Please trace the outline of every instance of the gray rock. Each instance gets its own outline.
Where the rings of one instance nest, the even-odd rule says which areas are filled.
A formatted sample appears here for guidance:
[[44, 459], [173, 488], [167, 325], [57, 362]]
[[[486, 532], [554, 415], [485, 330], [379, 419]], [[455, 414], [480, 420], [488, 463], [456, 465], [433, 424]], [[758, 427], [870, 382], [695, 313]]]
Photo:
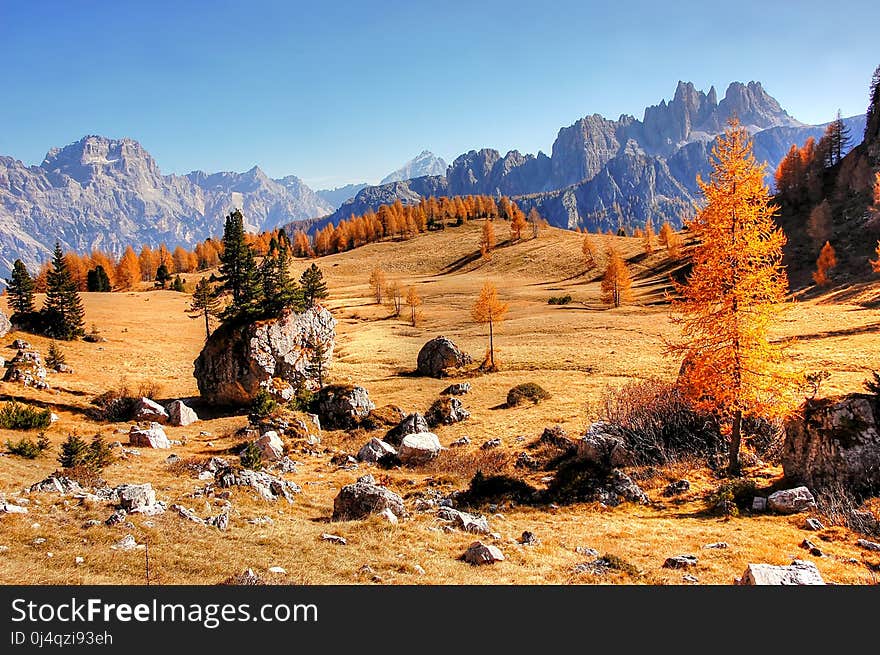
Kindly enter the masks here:
[[466, 562], [473, 565], [480, 565], [493, 564], [497, 562], [504, 561], [504, 556], [500, 549], [493, 545], [484, 543], [480, 541], [476, 541], [469, 546], [461, 558]]
[[668, 497], [679, 495], [689, 490], [690, 488], [690, 484], [688, 480], [684, 479], [680, 479], [669, 483], [664, 489], [662, 493], [663, 496]]
[[800, 545], [800, 547], [809, 551], [813, 555], [817, 557], [822, 557], [823, 553], [818, 546], [808, 539], [804, 539]]
[[386, 508], [379, 512], [377, 515], [386, 520], [391, 524], [395, 525], [399, 522], [398, 518], [390, 508]]
[[170, 424], [174, 426], [187, 426], [199, 420], [199, 418], [195, 411], [187, 405], [181, 400], [174, 400], [168, 405], [167, 410]]
[[713, 543], [707, 544], [703, 546], [703, 549], [728, 549], [730, 545], [726, 542], [715, 542]]
[[450, 447], [461, 447], [471, 444], [471, 439], [467, 436], [463, 436], [450, 443]]
[[765, 564], [749, 564], [739, 584], [746, 585], [824, 585], [825, 583], [814, 563], [806, 561], [794, 560], [790, 566], [780, 566]]
[[36, 389], [48, 389], [49, 385], [46, 380], [47, 372], [40, 355], [37, 351], [26, 349], [19, 349], [7, 368], [3, 380], [9, 382], [17, 382]]
[[524, 531], [521, 536], [519, 542], [524, 545], [536, 545], [540, 543], [540, 540], [530, 531]]
[[426, 343], [419, 352], [417, 362], [417, 370], [422, 375], [439, 378], [445, 376], [450, 369], [461, 368], [473, 362], [472, 358], [457, 347], [452, 341], [445, 337], [439, 336]]
[[455, 383], [450, 385], [440, 392], [441, 397], [450, 395], [457, 396], [467, 394], [470, 390], [471, 386], [469, 382], [463, 382], [459, 383]]
[[775, 492], [768, 497], [767, 502], [769, 510], [782, 514], [794, 514], [816, 508], [816, 502], [811, 492], [804, 486], [786, 490], [782, 490]]
[[362, 462], [375, 463], [379, 461], [382, 457], [389, 456], [395, 456], [397, 452], [394, 447], [374, 437], [361, 448], [357, 455], [357, 459]]
[[333, 521], [341, 521], [362, 519], [372, 514], [377, 514], [389, 508], [396, 516], [406, 516], [403, 500], [400, 496], [384, 487], [376, 484], [373, 476], [364, 476], [355, 483], [344, 486], [334, 500]]
[[816, 489], [839, 486], [857, 491], [880, 487], [880, 428], [877, 421], [880, 416], [876, 396], [865, 394], [853, 394], [841, 397], [817, 399], [808, 402], [785, 423], [785, 437], [782, 455], [782, 463], [786, 478]]
[[360, 386], [342, 385], [330, 385], [321, 389], [315, 401], [322, 425], [329, 429], [351, 429], [356, 427], [375, 407], [366, 389]]
[[155, 491], [150, 483], [145, 483], [141, 484], [125, 484], [118, 486], [115, 490], [118, 496], [120, 507], [130, 513], [134, 512], [138, 512], [144, 509], [155, 505], [157, 501]]
[[58, 493], [63, 495], [84, 493], [84, 489], [75, 481], [64, 476], [56, 475], [52, 475], [43, 480], [30, 486], [28, 491], [32, 493], [36, 492], [47, 493]]
[[395, 427], [388, 431], [384, 439], [385, 442], [394, 446], [399, 446], [404, 437], [409, 434], [425, 433], [430, 431], [430, 427], [422, 414], [416, 412], [408, 415]]
[[221, 488], [228, 488], [234, 486], [242, 486], [254, 488], [264, 499], [272, 501], [283, 498], [289, 503], [293, 503], [293, 495], [301, 492], [301, 488], [297, 484], [269, 474], [248, 469], [237, 470], [230, 467], [218, 469], [215, 475], [215, 483]]
[[430, 432], [405, 435], [398, 450], [398, 456], [402, 464], [408, 466], [416, 466], [424, 464], [437, 457], [441, 451], [442, 447], [437, 436]]
[[752, 503], [752, 512], [763, 512], [767, 511], [767, 499], [763, 497], [754, 497]]
[[876, 552], [880, 552], [880, 543], [875, 542], [864, 539], [858, 539], [856, 543], [859, 546], [867, 550]]
[[9, 319], [4, 312], [0, 312], [0, 337], [3, 337], [11, 331], [12, 325]]
[[116, 525], [124, 522], [127, 516], [127, 512], [123, 509], [119, 509], [115, 511], [104, 521], [105, 525], [110, 526]]
[[143, 547], [143, 545], [137, 543], [137, 542], [133, 535], [127, 534], [118, 542], [114, 545], [111, 546], [111, 549], [126, 551], [128, 551]]
[[825, 529], [825, 526], [818, 519], [814, 518], [807, 518], [804, 525], [805, 529], [813, 531], [820, 531]]
[[302, 381], [314, 389], [318, 386], [308, 365], [312, 350], [310, 343], [318, 338], [325, 347], [327, 363], [331, 360], [335, 342], [335, 320], [327, 309], [317, 306], [300, 314], [291, 312], [279, 318], [240, 325], [228, 325], [220, 327], [210, 336], [195, 363], [195, 375], [201, 395], [212, 403], [239, 406], [250, 404], [260, 389], [266, 389], [279, 400], [286, 402], [293, 398], [297, 385]]
[[143, 397], [138, 400], [133, 413], [134, 420], [141, 422], [154, 422], [164, 424], [168, 421], [169, 416], [164, 407], [147, 397]]
[[191, 522], [204, 525], [205, 521], [194, 512], [178, 504], [171, 505], [170, 509], [175, 512], [181, 517]]
[[14, 339], [11, 345], [12, 348], [18, 350], [31, 350], [33, 349], [30, 343], [25, 340], [21, 339]]
[[694, 566], [698, 563], [698, 559], [694, 555], [680, 555], [667, 558], [663, 564], [663, 568], [680, 569]]
[[171, 444], [161, 425], [154, 422], [147, 427], [135, 426], [131, 426], [129, 433], [129, 442], [132, 446], [164, 449], [170, 448]]
[[624, 466], [630, 463], [630, 458], [622, 439], [612, 434], [610, 424], [601, 421], [592, 424], [583, 438], [577, 442], [577, 451], [578, 457], [598, 466], [607, 468]]
[[262, 434], [255, 442], [256, 446], [260, 451], [263, 460], [268, 462], [279, 461], [284, 455], [284, 444], [277, 432], [271, 430]]
[[487, 450], [494, 449], [498, 448], [502, 446], [502, 441], [499, 437], [485, 441], [480, 447], [481, 450]]
[[490, 534], [491, 530], [487, 520], [484, 516], [478, 516], [447, 507], [442, 507], [438, 510], [437, 517], [442, 520], [450, 521], [461, 530], [475, 534], [487, 535]]
[[321, 540], [329, 542], [338, 545], [347, 545], [347, 540], [343, 537], [338, 535], [327, 533], [322, 533]]
[[223, 512], [218, 515], [206, 518], [204, 521], [205, 525], [215, 527], [221, 531], [227, 531], [229, 524], [229, 515], [227, 512]]
[[28, 513], [28, 508], [17, 505], [8, 503], [2, 503], [0, 506], [0, 514], [24, 514]]
[[464, 409], [462, 402], [458, 398], [452, 397], [444, 397], [435, 401], [429, 409], [425, 416], [428, 425], [432, 427], [440, 425], [449, 425], [466, 420], [471, 415], [468, 411]]

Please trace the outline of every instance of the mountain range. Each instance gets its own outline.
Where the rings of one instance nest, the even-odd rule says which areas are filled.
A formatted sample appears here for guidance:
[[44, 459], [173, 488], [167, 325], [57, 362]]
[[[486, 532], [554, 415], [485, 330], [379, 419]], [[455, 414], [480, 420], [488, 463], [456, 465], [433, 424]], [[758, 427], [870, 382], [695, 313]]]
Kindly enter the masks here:
[[[56, 239], [65, 248], [85, 252], [97, 247], [119, 254], [128, 245], [191, 245], [222, 232], [223, 217], [234, 207], [242, 208], [249, 229], [257, 231], [289, 224], [295, 229], [314, 229], [396, 200], [411, 204], [427, 196], [481, 194], [512, 196], [525, 211], [535, 208], [554, 226], [605, 230], [640, 225], [649, 217], [678, 225], [700, 196], [695, 176], [708, 173], [711, 144], [733, 114], [754, 136], [756, 157], [768, 163], [768, 176], [793, 143], [802, 143], [808, 136], [820, 137], [825, 127], [805, 125], [790, 116], [759, 82], [731, 83], [720, 102], [713, 86], [708, 92], [697, 91], [692, 83], [679, 82], [672, 100], [645, 109], [642, 120], [626, 114], [613, 121], [593, 113], [558, 131], [550, 155], [480, 149], [461, 154], [450, 165], [426, 150], [375, 186], [359, 184], [315, 192], [294, 175], [274, 180], [256, 166], [244, 173], [195, 171], [185, 175], [163, 175], [153, 157], [136, 141], [91, 135], [65, 147], [51, 149], [39, 166], [28, 166], [13, 158], [0, 156], [0, 275], [5, 276], [17, 257], [33, 268], [47, 258]], [[853, 134], [863, 133], [865, 117], [845, 119]]]
[[[805, 125], [788, 114], [759, 82], [731, 83], [719, 102], [714, 86], [708, 92], [698, 91], [691, 82], [679, 82], [672, 100], [646, 108], [642, 120], [626, 114], [613, 121], [593, 113], [558, 131], [549, 156], [541, 152], [534, 156], [514, 150], [503, 156], [495, 149], [473, 150], [456, 158], [443, 176], [431, 176], [364, 188], [323, 221], [314, 222], [313, 227], [340, 220], [392, 201], [415, 202], [425, 195], [502, 194], [512, 196], [525, 211], [534, 208], [553, 225], [573, 229], [579, 227], [595, 231], [642, 225], [649, 216], [658, 224], [666, 219], [678, 227], [700, 197], [695, 177], [708, 174], [711, 146], [733, 115], [753, 135], [755, 156], [768, 164], [768, 183], [772, 183], [772, 172], [793, 143], [801, 144], [809, 137], [820, 138], [826, 125]], [[864, 115], [844, 119], [853, 134], [860, 134], [864, 128]]]

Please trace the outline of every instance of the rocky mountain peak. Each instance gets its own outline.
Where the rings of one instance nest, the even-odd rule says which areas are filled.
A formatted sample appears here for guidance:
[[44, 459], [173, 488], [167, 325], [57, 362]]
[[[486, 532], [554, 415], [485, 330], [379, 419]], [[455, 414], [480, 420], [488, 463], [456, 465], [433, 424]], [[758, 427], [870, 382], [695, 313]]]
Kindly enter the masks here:
[[438, 157], [428, 150], [423, 150], [419, 155], [405, 163], [402, 167], [394, 171], [385, 177], [380, 183], [382, 185], [394, 182], [406, 180], [425, 176], [440, 175], [445, 175], [447, 167], [446, 163], [443, 159]]
[[91, 183], [95, 178], [104, 176], [118, 177], [136, 173], [153, 177], [159, 175], [159, 169], [152, 157], [136, 140], [129, 138], [113, 139], [96, 135], [89, 135], [76, 142], [63, 147], [50, 149], [40, 166], [47, 173], [57, 175], [65, 175], [84, 185]]

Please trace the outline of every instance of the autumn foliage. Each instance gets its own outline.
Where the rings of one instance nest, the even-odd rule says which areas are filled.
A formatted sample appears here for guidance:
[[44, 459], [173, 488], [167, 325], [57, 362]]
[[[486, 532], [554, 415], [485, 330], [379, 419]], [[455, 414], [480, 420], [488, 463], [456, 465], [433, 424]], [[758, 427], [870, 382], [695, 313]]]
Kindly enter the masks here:
[[782, 263], [784, 235], [774, 222], [775, 207], [764, 183], [764, 168], [753, 157], [751, 139], [734, 118], [713, 149], [713, 168], [708, 182], [697, 178], [707, 204], [688, 225], [697, 242], [692, 255], [693, 269], [685, 283], [675, 285], [680, 298], [673, 299], [674, 320], [681, 326], [683, 340], [669, 347], [670, 352], [685, 359], [680, 380], [683, 391], [700, 409], [713, 413], [726, 425], [730, 438], [729, 469], [733, 472], [739, 472], [739, 456], [743, 416], [751, 415], [775, 416], [786, 412], [791, 378], [784, 370], [783, 350], [769, 340], [768, 329], [782, 308], [789, 284]]
[[601, 296], [604, 303], [617, 307], [632, 300], [632, 283], [629, 271], [625, 262], [617, 249], [612, 246], [608, 249], [606, 257], [607, 263], [601, 286]]
[[503, 321], [509, 308], [509, 304], [499, 299], [496, 286], [491, 282], [487, 281], [482, 288], [479, 296], [472, 308], [472, 317], [474, 321], [482, 325], [489, 325], [489, 344], [487, 361], [483, 367], [490, 371], [497, 371], [497, 366], [494, 347], [494, 333], [496, 326]]
[[813, 279], [818, 286], [826, 286], [831, 283], [831, 279], [829, 273], [837, 264], [836, 253], [830, 242], [826, 241], [816, 262], [816, 270], [813, 275]]

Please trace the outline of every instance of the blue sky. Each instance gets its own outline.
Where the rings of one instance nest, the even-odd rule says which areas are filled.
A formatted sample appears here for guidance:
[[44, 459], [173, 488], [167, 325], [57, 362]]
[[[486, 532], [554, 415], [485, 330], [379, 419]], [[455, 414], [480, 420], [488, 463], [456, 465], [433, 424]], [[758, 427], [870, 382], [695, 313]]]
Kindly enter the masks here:
[[473, 148], [548, 152], [559, 128], [593, 112], [614, 118], [625, 112], [641, 118], [644, 106], [671, 98], [679, 78], [706, 90], [714, 83], [721, 97], [729, 81], [760, 80], [792, 115], [808, 124], [830, 121], [839, 107], [845, 116], [865, 111], [870, 76], [880, 59], [876, 36], [880, 2], [645, 2], [523, 1], [362, 2], [166, 1], [134, 2], [0, 0], [0, 153], [38, 164], [50, 147], [68, 144], [88, 134], [136, 138], [153, 154], [163, 172], [246, 170], [257, 164], [274, 178], [294, 173], [316, 188], [379, 179], [425, 148], [449, 160]]

